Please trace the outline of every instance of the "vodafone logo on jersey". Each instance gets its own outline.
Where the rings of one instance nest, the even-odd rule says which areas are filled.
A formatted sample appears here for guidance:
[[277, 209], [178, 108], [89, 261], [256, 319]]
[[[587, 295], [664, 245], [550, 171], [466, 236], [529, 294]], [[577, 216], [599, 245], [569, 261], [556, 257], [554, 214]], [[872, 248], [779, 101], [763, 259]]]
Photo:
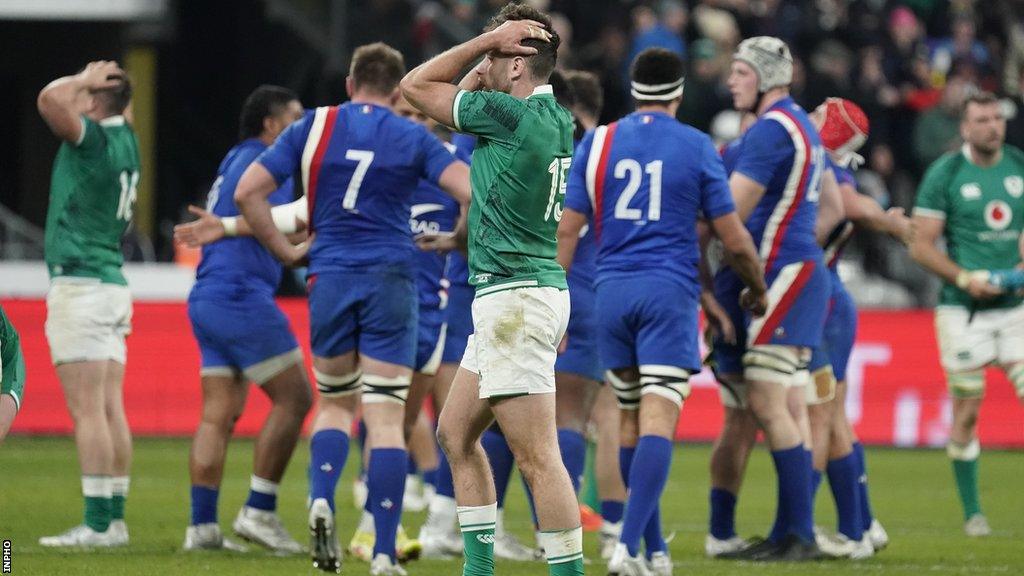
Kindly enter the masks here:
[[1013, 215], [1011, 207], [1006, 202], [999, 200], [992, 200], [985, 206], [984, 215], [987, 226], [991, 229], [997, 231], [1006, 229], [1012, 221]]

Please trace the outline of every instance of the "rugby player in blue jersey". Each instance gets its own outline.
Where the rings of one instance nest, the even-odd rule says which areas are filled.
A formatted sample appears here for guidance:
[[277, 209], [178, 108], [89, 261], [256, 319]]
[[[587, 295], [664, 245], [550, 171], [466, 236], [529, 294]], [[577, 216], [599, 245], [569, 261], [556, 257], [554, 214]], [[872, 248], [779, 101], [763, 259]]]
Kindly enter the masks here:
[[[758, 316], [766, 307], [765, 284], [756, 250], [736, 211], [722, 164], [708, 135], [678, 122], [674, 116], [683, 95], [683, 63], [677, 55], [662, 49], [648, 49], [638, 55], [631, 68], [631, 89], [637, 108], [633, 113], [586, 136], [577, 149], [571, 171], [559, 237], [559, 259], [571, 271], [580, 231], [589, 221], [596, 245], [596, 319], [600, 357], [623, 412], [620, 464], [629, 492], [621, 538], [609, 561], [608, 573], [635, 576], [647, 573], [647, 560], [658, 575], [671, 575], [672, 567], [660, 529], [659, 501], [668, 476], [674, 434], [682, 405], [689, 393], [689, 376], [700, 368], [697, 339], [699, 297], [697, 219], [701, 212], [721, 239], [734, 269], [748, 290], [735, 299]], [[647, 559], [640, 555], [640, 538], [645, 540]]]

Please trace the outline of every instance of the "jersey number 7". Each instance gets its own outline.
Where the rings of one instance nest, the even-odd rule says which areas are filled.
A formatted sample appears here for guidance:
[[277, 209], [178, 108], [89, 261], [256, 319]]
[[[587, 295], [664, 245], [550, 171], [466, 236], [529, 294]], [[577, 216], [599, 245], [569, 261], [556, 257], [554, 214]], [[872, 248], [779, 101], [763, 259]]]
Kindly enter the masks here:
[[342, 201], [342, 206], [345, 210], [354, 211], [360, 188], [364, 178], [374, 158], [374, 152], [370, 151], [354, 149], [348, 149], [345, 156], [347, 160], [355, 160], [357, 164]]

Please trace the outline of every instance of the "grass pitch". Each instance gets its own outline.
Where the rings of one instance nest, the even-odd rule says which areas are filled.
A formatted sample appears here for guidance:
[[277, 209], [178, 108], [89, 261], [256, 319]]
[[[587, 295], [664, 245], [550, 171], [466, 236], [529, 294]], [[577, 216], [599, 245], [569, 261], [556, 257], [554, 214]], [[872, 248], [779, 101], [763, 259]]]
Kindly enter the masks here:
[[[666, 533], [677, 533], [670, 546], [678, 575], [784, 574], [788, 575], [931, 574], [1024, 574], [1024, 491], [1019, 483], [1024, 475], [1024, 453], [984, 451], [981, 466], [982, 502], [995, 533], [987, 539], [970, 539], [963, 535], [961, 517], [949, 464], [943, 451], [867, 450], [873, 508], [892, 538], [891, 546], [869, 561], [776, 565], [741, 564], [704, 559], [702, 549], [707, 520], [708, 446], [678, 446], [661, 515]], [[74, 445], [69, 438], [12, 438], [0, 447], [0, 540], [11, 540], [11, 573], [18, 575], [74, 574], [107, 576], [165, 574], [237, 575], [248, 574], [318, 575], [305, 557], [278, 558], [261, 551], [246, 553], [183, 553], [180, 549], [189, 515], [187, 461], [188, 439], [137, 439], [131, 489], [127, 509], [132, 545], [116, 551], [73, 552], [45, 550], [35, 543], [40, 536], [60, 532], [80, 521], [82, 506]], [[765, 533], [774, 512], [774, 482], [767, 453], [761, 448], [755, 453], [740, 500], [738, 519], [741, 534]], [[220, 520], [225, 532], [247, 493], [252, 444], [246, 440], [232, 443], [220, 504]], [[307, 446], [299, 446], [279, 497], [281, 515], [292, 534], [304, 543]], [[526, 542], [533, 542], [520, 482], [513, 480], [505, 523]], [[351, 482], [355, 461], [350, 461], [339, 489], [339, 522], [345, 546], [359, 514], [351, 505]], [[461, 561], [419, 561], [406, 566], [411, 576], [460, 575]], [[498, 575], [547, 575], [544, 563], [497, 562]], [[834, 511], [827, 485], [823, 485], [817, 501], [817, 523], [833, 527]], [[596, 537], [586, 535], [587, 574], [604, 574], [604, 564], [597, 559]], [[368, 565], [346, 560], [343, 574], [368, 574]], [[425, 515], [406, 515], [405, 524], [414, 535]]]

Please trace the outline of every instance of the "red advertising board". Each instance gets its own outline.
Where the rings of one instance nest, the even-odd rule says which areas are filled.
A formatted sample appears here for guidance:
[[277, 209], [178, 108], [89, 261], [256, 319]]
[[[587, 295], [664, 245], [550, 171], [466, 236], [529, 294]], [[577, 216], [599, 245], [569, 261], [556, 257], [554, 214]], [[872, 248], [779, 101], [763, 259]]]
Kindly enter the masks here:
[[[861, 311], [857, 343], [850, 363], [848, 411], [863, 442], [907, 446], [936, 446], [945, 444], [950, 418], [950, 405], [938, 359], [931, 311]], [[200, 415], [201, 398], [198, 373], [199, 358], [183, 302], [134, 304], [133, 333], [129, 339], [125, 396], [132, 431], [141, 435], [191, 435]], [[71, 431], [71, 421], [64, 404], [58, 380], [51, 365], [44, 332], [45, 304], [42, 300], [6, 300], [2, 305], [21, 336], [27, 367], [27, 382], [23, 407], [14, 424], [16, 434], [65, 434]], [[1024, 447], [1024, 408], [1001, 373], [990, 370], [987, 396], [982, 410], [979, 432], [985, 446]], [[721, 423], [721, 409], [715, 384], [706, 372], [693, 379], [694, 391], [684, 408], [678, 432], [682, 440], [700, 441], [714, 439]], [[255, 434], [268, 410], [268, 402], [258, 391], [251, 392], [247, 410], [235, 429], [242, 435]], [[284, 299], [281, 304], [308, 355], [308, 317], [304, 300]]]

